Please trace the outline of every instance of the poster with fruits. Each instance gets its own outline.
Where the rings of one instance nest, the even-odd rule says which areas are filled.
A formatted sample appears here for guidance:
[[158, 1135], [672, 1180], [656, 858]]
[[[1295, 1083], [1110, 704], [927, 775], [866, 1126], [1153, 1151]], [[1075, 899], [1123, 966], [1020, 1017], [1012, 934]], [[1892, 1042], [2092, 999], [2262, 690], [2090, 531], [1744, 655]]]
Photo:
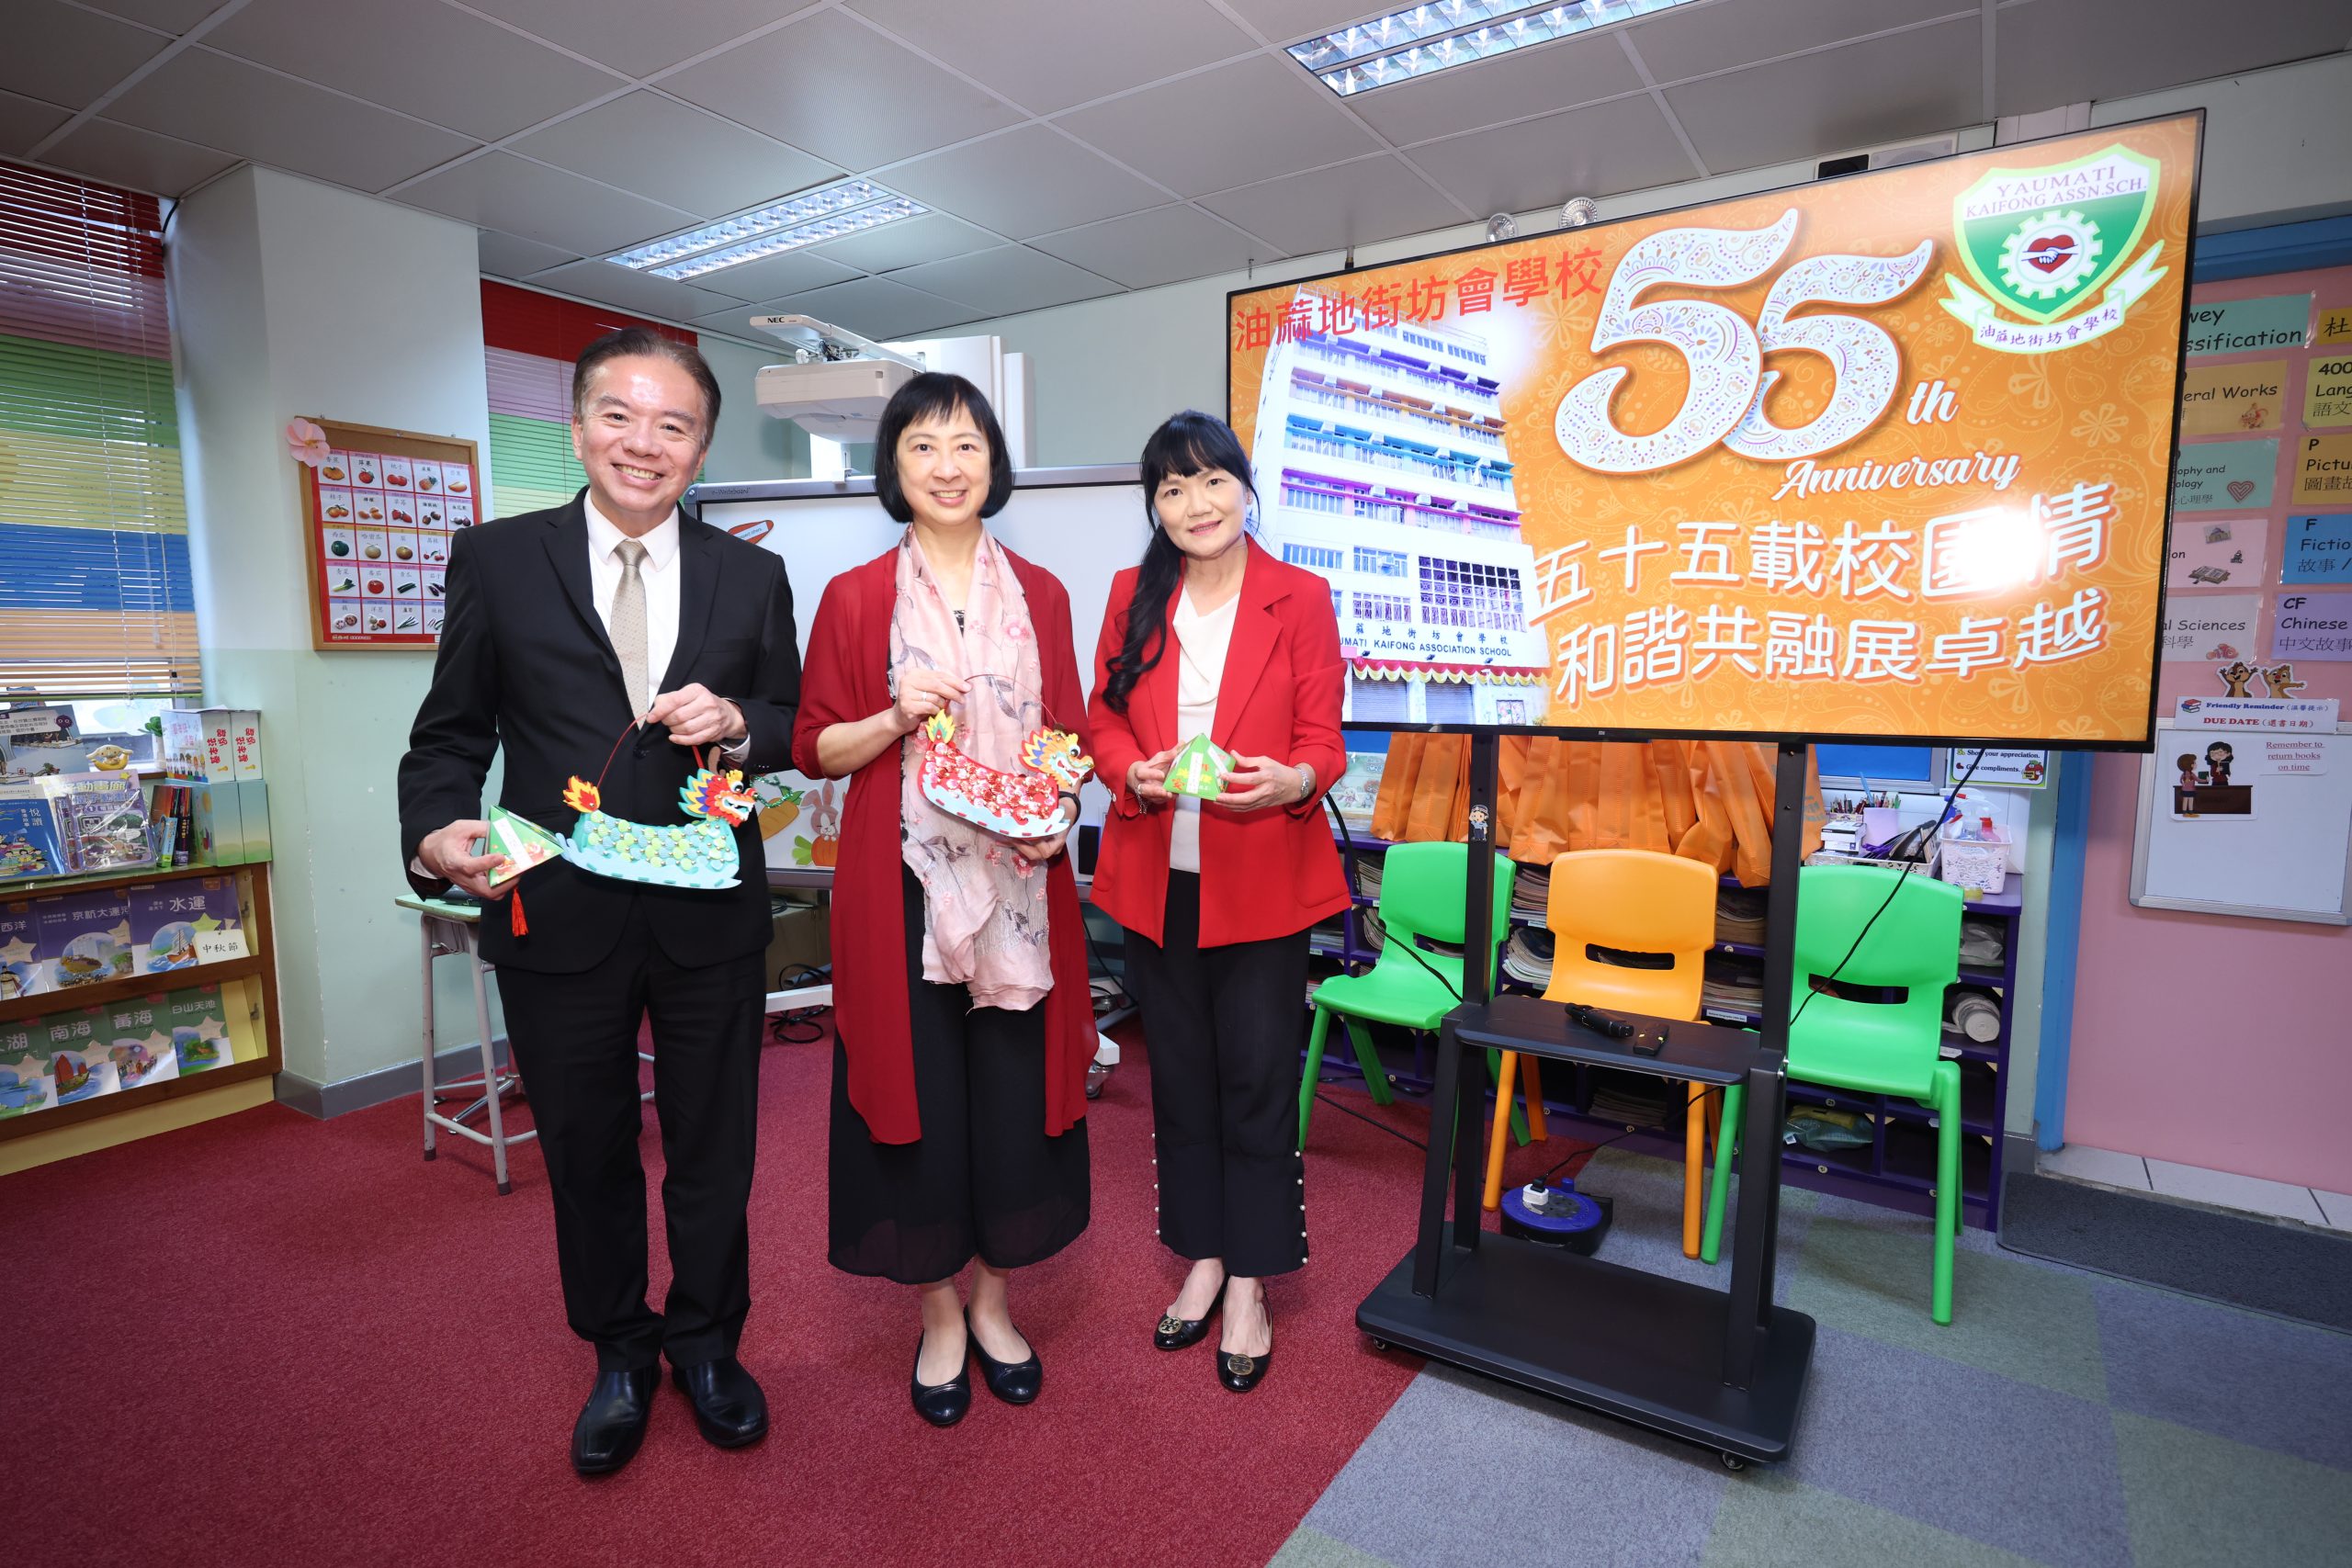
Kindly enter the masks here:
[[450, 544], [457, 532], [474, 525], [480, 476], [473, 442], [323, 421], [297, 421], [321, 433], [322, 439], [293, 448], [303, 508], [313, 612], [313, 647], [319, 649], [431, 649], [436, 645], [443, 621]]

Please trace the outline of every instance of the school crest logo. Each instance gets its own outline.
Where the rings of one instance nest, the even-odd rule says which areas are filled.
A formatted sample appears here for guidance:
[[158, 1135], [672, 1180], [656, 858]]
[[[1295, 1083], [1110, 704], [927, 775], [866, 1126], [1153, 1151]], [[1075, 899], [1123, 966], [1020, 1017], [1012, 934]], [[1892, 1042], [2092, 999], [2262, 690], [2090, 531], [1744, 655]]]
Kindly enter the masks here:
[[1954, 206], [1956, 250], [1974, 288], [1948, 273], [1945, 309], [1969, 326], [1978, 344], [2003, 352], [2034, 354], [2061, 350], [2099, 338], [2121, 324], [2131, 308], [2168, 269], [2155, 265], [2163, 242], [2138, 249], [2153, 213], [2160, 170], [2156, 162], [2117, 145], [2072, 163], [2033, 169], [1996, 168], [1957, 196]]

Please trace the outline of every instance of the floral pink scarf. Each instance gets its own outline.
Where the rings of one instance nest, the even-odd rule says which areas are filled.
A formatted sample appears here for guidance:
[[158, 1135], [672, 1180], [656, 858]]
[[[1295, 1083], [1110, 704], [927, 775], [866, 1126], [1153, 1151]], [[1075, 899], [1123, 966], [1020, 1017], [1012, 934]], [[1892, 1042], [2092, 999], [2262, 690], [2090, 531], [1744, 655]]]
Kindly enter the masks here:
[[[967, 986], [975, 1006], [1025, 1011], [1051, 989], [1046, 877], [1003, 840], [933, 806], [920, 789], [921, 731], [902, 742], [902, 858], [924, 886], [923, 978]], [[891, 690], [909, 665], [950, 674], [969, 683], [968, 695], [951, 705], [957, 747], [990, 768], [1015, 771], [1023, 738], [1043, 722], [1041, 660], [1021, 584], [1001, 546], [984, 532], [978, 547], [960, 630], [910, 527], [899, 548], [890, 642]]]

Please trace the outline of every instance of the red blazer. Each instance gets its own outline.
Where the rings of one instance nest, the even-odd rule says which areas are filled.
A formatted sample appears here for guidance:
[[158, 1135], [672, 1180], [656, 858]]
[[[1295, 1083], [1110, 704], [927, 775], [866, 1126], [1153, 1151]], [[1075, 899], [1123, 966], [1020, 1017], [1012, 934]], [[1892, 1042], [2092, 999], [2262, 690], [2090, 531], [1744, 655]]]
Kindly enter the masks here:
[[[1299, 805], [1235, 814], [1205, 803], [1200, 824], [1201, 893], [1199, 944], [1208, 947], [1289, 935], [1345, 908], [1351, 900], [1338, 852], [1319, 808], [1321, 796], [1345, 770], [1341, 728], [1343, 668], [1335, 614], [1325, 580], [1277, 559], [1252, 541], [1219, 691], [1212, 739], [1229, 751], [1313, 767], [1316, 793]], [[1155, 943], [1162, 941], [1172, 813], [1148, 807], [1127, 787], [1130, 764], [1192, 739], [1177, 733], [1179, 660], [1171, 630], [1163, 657], [1134, 686], [1124, 716], [1103, 702], [1111, 660], [1122, 648], [1139, 569], [1129, 569], [1114, 579], [1096, 653], [1091, 740], [1098, 778], [1113, 793], [1114, 807], [1104, 823], [1091, 896], [1095, 906]]]
[[[899, 750], [893, 746], [853, 774], [843, 807], [830, 911], [836, 1026], [847, 1064], [848, 1097], [879, 1144], [908, 1144], [921, 1139], [911, 1050], [900, 829]], [[817, 756], [817, 735], [829, 725], [869, 717], [893, 703], [888, 685], [889, 626], [895, 599], [895, 550], [834, 577], [823, 593], [811, 631], [793, 739], [793, 765], [808, 776], [823, 776]], [[1048, 947], [1054, 984], [1044, 1003], [1046, 1043], [1046, 1133], [1058, 1135], [1084, 1116], [1086, 1067], [1097, 1049], [1084, 931], [1069, 856], [1064, 853], [1047, 866]], [[1056, 577], [1008, 550], [1039, 645], [1046, 709], [1053, 723], [1084, 731], [1084, 712], [1067, 592]]]

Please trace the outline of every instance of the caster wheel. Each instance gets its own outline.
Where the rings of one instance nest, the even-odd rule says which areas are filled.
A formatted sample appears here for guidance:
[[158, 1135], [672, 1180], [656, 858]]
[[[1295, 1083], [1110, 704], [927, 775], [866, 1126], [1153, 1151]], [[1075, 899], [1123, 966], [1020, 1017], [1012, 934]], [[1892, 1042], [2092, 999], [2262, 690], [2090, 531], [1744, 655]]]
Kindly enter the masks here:
[[1748, 1461], [1742, 1456], [1725, 1450], [1720, 1456], [1722, 1461], [1726, 1470], [1735, 1472], [1742, 1472], [1747, 1468]]
[[1385, 1352], [1391, 1348], [1389, 1342], [1376, 1337], [1370, 1338], [1371, 1348], [1378, 1352]]

